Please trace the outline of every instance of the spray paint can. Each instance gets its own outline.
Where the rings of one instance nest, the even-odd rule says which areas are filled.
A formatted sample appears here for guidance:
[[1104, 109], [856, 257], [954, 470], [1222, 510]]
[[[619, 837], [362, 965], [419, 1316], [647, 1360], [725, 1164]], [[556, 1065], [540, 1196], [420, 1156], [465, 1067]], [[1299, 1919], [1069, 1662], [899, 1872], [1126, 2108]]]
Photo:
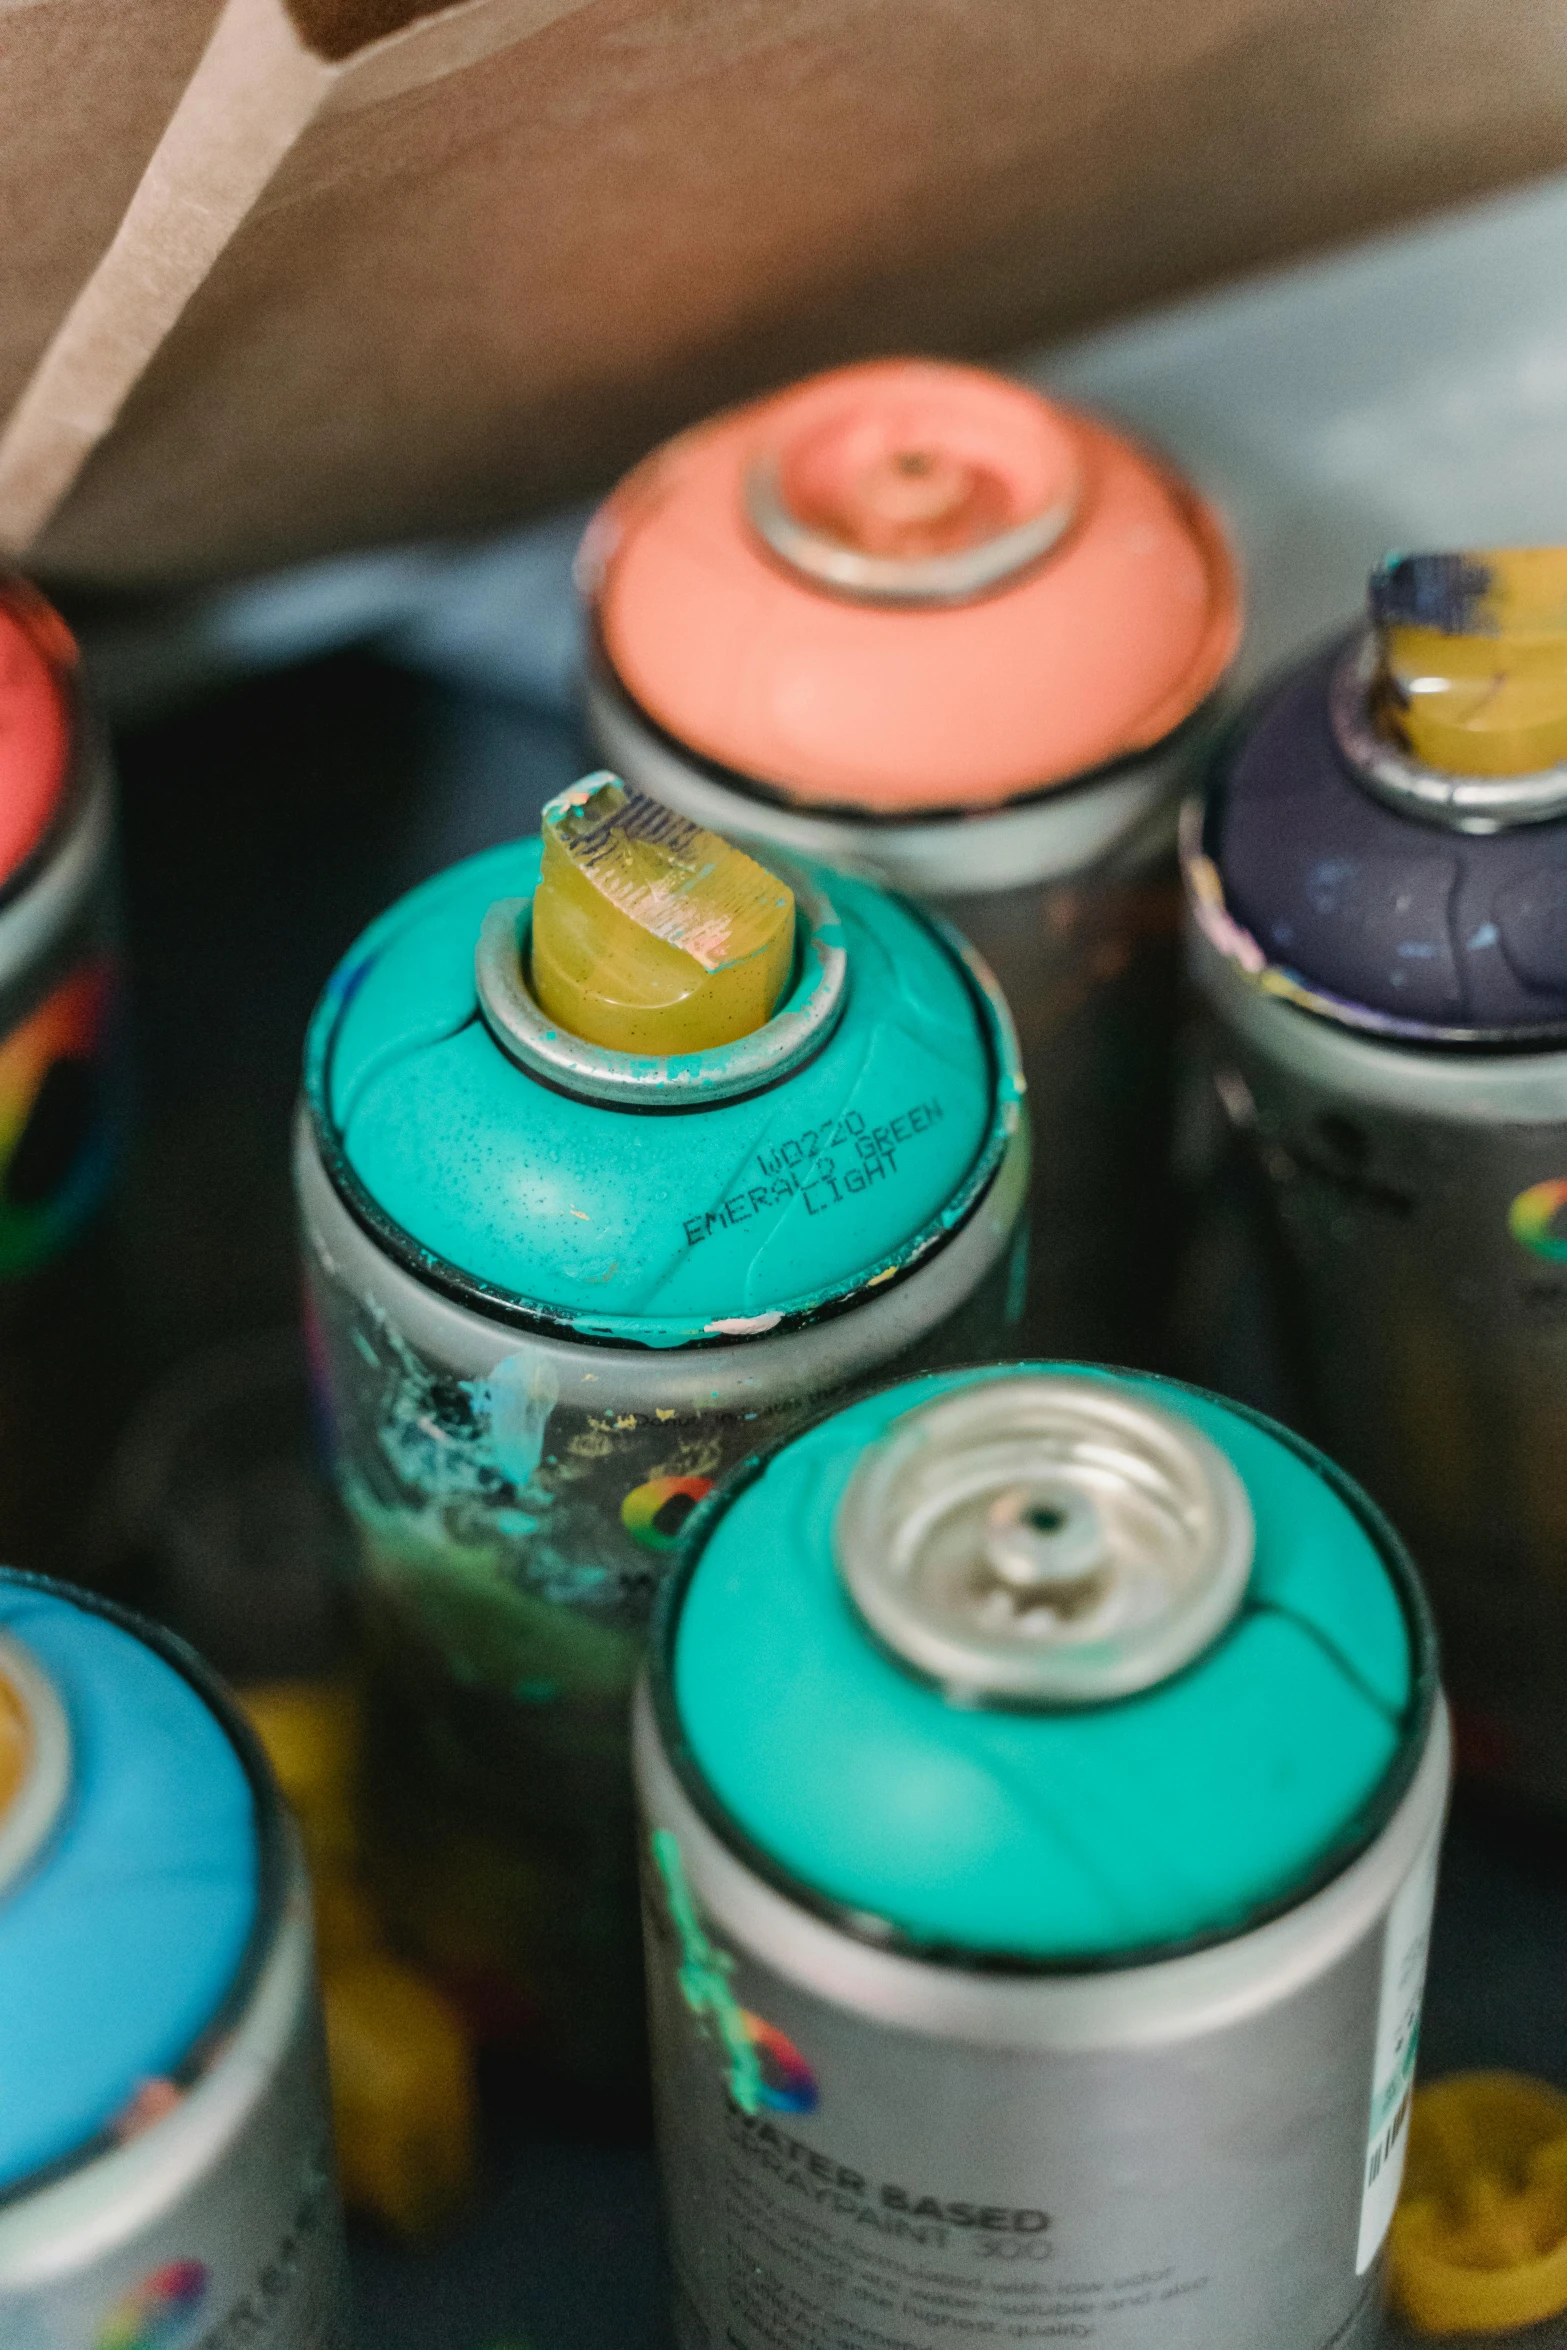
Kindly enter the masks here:
[[[1222, 1099], [1264, 1175], [1289, 1284], [1316, 1428], [1400, 1525], [1421, 1565], [1446, 1642], [1461, 1765], [1516, 1798], [1567, 1811], [1567, 1478], [1559, 1427], [1567, 1400], [1567, 1245], [1559, 1225], [1567, 1174], [1567, 769], [1467, 775], [1401, 744], [1388, 721], [1381, 623], [1309, 661], [1261, 697], [1218, 762], [1206, 814], [1189, 810], [1185, 859], [1193, 968], [1218, 1021], [1217, 1074]], [[1415, 700], [1435, 699], [1444, 653], [1431, 647]], [[1373, 585], [1385, 608], [1401, 566], [1391, 565]]]
[[0, 1570], [0, 2007], [7, 2019], [0, 2062], [0, 2331], [10, 2350], [118, 2350], [187, 2338], [213, 2350], [347, 2350], [346, 2272], [333, 2169], [308, 1902], [299, 1857], [259, 1750], [222, 1693], [188, 1650], [121, 1611], [63, 1586]]
[[655, 1630], [636, 1722], [657, 2116], [671, 2232], [679, 2350], [812, 2350], [819, 2342], [930, 2350], [960, 2337], [1157, 2350], [1309, 2350], [1378, 2341], [1380, 2256], [1401, 2166], [1448, 1756], [1427, 1613], [1406, 1557], [1384, 1523], [1329, 1463], [1273, 1424], [1197, 1391], [1143, 1377], [1034, 1365], [912, 1380], [854, 1404], [753, 1464], [705, 1508]]
[[102, 1198], [111, 1168], [115, 1124], [110, 1073], [115, 997], [111, 870], [111, 782], [104, 745], [79, 690], [74, 645], [59, 617], [23, 582], [0, 576], [0, 1554], [61, 1566], [78, 1554], [61, 1501], [105, 1405], [82, 1402], [81, 1363], [87, 1355], [103, 1366], [102, 1280], [76, 1242]]
[[628, 1712], [649, 1610], [685, 1514], [730, 1464], [837, 1392], [902, 1361], [969, 1361], [995, 1352], [1016, 1310], [1028, 1149], [1015, 1047], [1004, 1007], [978, 961], [930, 919], [864, 883], [790, 867], [798, 920], [795, 974], [773, 1017], [732, 1045], [667, 1058], [593, 1046], [547, 1019], [533, 991], [532, 905], [542, 847], [533, 839], [471, 858], [403, 899], [352, 948], [327, 990], [310, 1031], [297, 1165], [315, 1346], [340, 1485], [360, 1538], [370, 1681], [365, 1834], [382, 1908], [488, 2037], [611, 2090], [639, 2077], [642, 2007]]
[[590, 609], [588, 717], [605, 758], [623, 775], [701, 822], [772, 849], [866, 875], [936, 906], [971, 939], [996, 973], [1019, 1025], [1036, 1147], [1028, 1336], [1042, 1350], [1146, 1361], [1154, 1350], [1174, 1233], [1169, 1131], [1179, 971], [1175, 806], [1240, 629], [1238, 578], [1215, 516], [1186, 483], [1124, 436], [1017, 383], [967, 366], [902, 359], [843, 368], [717, 418], [659, 449], [621, 484], [591, 524], [578, 569]]
[[106, 750], [78, 691], [75, 646], [57, 614], [21, 581], [0, 580], [0, 1283], [12, 1283], [55, 1255], [75, 1236], [101, 1196], [109, 1161], [104, 1072], [111, 994], [109, 891], [111, 792]]

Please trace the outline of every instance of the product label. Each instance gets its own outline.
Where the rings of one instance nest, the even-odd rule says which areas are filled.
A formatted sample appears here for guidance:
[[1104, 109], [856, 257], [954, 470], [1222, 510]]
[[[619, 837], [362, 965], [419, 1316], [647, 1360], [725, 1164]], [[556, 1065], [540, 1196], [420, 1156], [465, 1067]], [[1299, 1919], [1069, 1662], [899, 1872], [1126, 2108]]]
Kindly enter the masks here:
[[1364, 2273], [1377, 2254], [1392, 2219], [1403, 2172], [1438, 1865], [1439, 1837], [1434, 1833], [1394, 1900], [1385, 1929], [1373, 2081], [1357, 2255], [1357, 2273]]
[[[650, 1837], [649, 1974], [661, 2147], [670, 2212], [679, 2350], [952, 2350], [957, 2343], [1039, 2350], [1067, 2341], [1103, 2350], [1367, 2350], [1381, 2335], [1376, 2283], [1353, 2276], [1349, 2260], [1364, 2083], [1365, 1948], [1341, 1969], [1342, 2000], [1321, 2035], [1322, 2066], [1344, 2076], [1330, 2128], [1302, 2131], [1288, 2101], [1256, 2093], [1278, 2067], [1277, 2016], [1268, 2011], [1192, 2045], [1073, 2051], [982, 2045], [899, 2029], [829, 2004], [715, 1935], [686, 1877], [677, 1835], [657, 1826]], [[1352, 2223], [1341, 2233], [1322, 2230], [1319, 2214], [1330, 2203]]]

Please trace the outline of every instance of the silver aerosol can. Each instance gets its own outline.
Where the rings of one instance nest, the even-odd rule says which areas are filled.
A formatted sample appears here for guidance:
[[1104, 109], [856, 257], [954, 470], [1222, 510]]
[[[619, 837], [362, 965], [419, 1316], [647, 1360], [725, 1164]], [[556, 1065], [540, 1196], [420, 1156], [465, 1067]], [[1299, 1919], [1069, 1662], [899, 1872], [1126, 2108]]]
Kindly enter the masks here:
[[[1549, 559], [1541, 554], [1392, 560], [1373, 578], [1372, 628], [1311, 660], [1260, 698], [1217, 764], [1205, 814], [1190, 809], [1185, 854], [1193, 969], [1217, 1018], [1216, 1071], [1221, 1097], [1266, 1181], [1318, 1434], [1393, 1517], [1412, 1546], [1444, 1635], [1460, 1765], [1515, 1798], [1567, 1811], [1567, 1217], [1567, 731], [1555, 767], [1543, 727], [1503, 725], [1520, 686], [1545, 694], [1554, 673], [1528, 667], [1553, 645], [1548, 628], [1514, 626], [1506, 604], [1509, 574]], [[1567, 702], [1567, 635], [1557, 626], [1554, 689]], [[1512, 662], [1513, 687], [1463, 669]]]
[[297, 1851], [258, 1747], [191, 1652], [98, 1599], [0, 1569], [0, 2338], [9, 2350], [143, 2350], [174, 2341], [220, 2350], [347, 2350], [350, 2338], [308, 1898]]
[[1355, 1489], [1306, 1445], [1242, 1409], [1168, 1382], [1059, 1366], [1010, 1367], [913, 1380], [852, 1405], [758, 1462], [705, 1506], [657, 1628], [636, 1722], [658, 2126], [672, 2236], [679, 2350], [946, 2350], [954, 2340], [1087, 2341], [1114, 2350], [1356, 2350], [1380, 2339], [1380, 2255], [1400, 2176], [1449, 1752], [1427, 1611], [1403, 1549]]
[[[360, 1538], [370, 1691], [365, 1824], [378, 1891], [402, 1938], [435, 1967], [485, 2039], [611, 2092], [644, 2080], [629, 1708], [653, 1597], [669, 1571], [681, 1522], [719, 1474], [763, 1441], [895, 1363], [989, 1359], [1015, 1316], [1028, 1150], [1020, 1078], [1005, 1009], [983, 969], [922, 914], [862, 884], [790, 867], [797, 928], [792, 974], [775, 1009], [726, 1043], [689, 1051], [608, 1047], [582, 1033], [613, 985], [620, 1014], [639, 954], [662, 987], [669, 941], [622, 932], [619, 962], [601, 938], [582, 954], [583, 998], [566, 1021], [541, 1006], [543, 910], [606, 908], [562, 851], [568, 837], [643, 873], [664, 859], [658, 899], [686, 923], [732, 850], [603, 776], [550, 804], [545, 835], [472, 858], [401, 901], [351, 950], [329, 986], [311, 1032], [297, 1167], [319, 1378], [331, 1419], [338, 1481]], [[728, 901], [701, 912], [702, 936], [724, 929]]]
[[1148, 1362], [1157, 1352], [1176, 1213], [1169, 1163], [1173, 1049], [1180, 1002], [1175, 813], [1207, 743], [1206, 713], [1240, 635], [1240, 584], [1217, 517], [1188, 482], [1104, 421], [1051, 403], [1028, 385], [968, 366], [901, 358], [841, 368], [707, 421], [656, 451], [619, 486], [590, 527], [579, 568], [590, 605], [588, 716], [605, 757], [625, 776], [700, 822], [782, 853], [864, 875], [934, 906], [969, 937], [996, 973], [1019, 1027], [1035, 1140], [1028, 1335], [1038, 1349]]

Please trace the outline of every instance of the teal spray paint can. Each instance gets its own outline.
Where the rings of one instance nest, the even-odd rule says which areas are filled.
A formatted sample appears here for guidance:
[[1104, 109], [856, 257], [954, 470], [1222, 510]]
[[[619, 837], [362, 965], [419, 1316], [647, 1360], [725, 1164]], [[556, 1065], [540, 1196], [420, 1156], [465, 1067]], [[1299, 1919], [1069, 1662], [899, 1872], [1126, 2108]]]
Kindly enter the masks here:
[[985, 972], [948, 931], [874, 886], [780, 865], [797, 898], [795, 969], [770, 1020], [733, 1045], [662, 1060], [585, 1045], [543, 1017], [529, 982], [530, 906], [542, 855], [536, 839], [477, 856], [412, 893], [365, 933], [329, 984], [310, 1033], [297, 1163], [314, 1338], [341, 1488], [360, 1533], [370, 1682], [366, 1830], [379, 1892], [395, 1926], [455, 1990], [484, 2035], [608, 2089], [635, 2078], [643, 2032], [628, 1713], [649, 1611], [684, 1516], [725, 1469], [820, 1406], [900, 1362], [971, 1361], [997, 1352], [1020, 1291], [1019, 1226], [1028, 1144], [1011, 1023]]
[[1380, 2253], [1400, 2178], [1449, 1754], [1428, 1612], [1404, 1550], [1359, 1492], [1312, 1449], [1256, 1415], [1171, 1383], [1054, 1365], [920, 1377], [849, 1405], [750, 1465], [702, 1509], [655, 1626], [636, 1724], [656, 2099], [682, 2350], [934, 2350], [955, 2340], [1090, 2341], [1111, 2350], [1315, 2350], [1381, 2340]]
[[175, 2341], [226, 2350], [347, 2350], [351, 2336], [308, 1894], [298, 1847], [257, 1744], [225, 1695], [184, 1646], [96, 1598], [0, 1569], [0, 2336], [9, 2350], [126, 2350]]

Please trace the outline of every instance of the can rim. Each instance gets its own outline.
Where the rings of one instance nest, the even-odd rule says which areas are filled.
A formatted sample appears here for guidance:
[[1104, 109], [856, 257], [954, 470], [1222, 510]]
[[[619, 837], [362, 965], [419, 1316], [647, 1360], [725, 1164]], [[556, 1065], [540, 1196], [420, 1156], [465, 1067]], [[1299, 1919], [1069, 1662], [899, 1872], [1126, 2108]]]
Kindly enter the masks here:
[[[158, 1624], [97, 1593], [25, 1570], [0, 1567], [0, 1585], [64, 1599], [83, 1612], [97, 1615], [146, 1646], [187, 1682], [210, 1711], [234, 1748], [252, 1794], [256, 1829], [257, 1883], [255, 1917], [228, 1990], [181, 2060], [163, 2076], [179, 2091], [192, 2090], [220, 2055], [249, 2004], [272, 1947], [285, 1906], [289, 1874], [287, 1834], [280, 1798], [260, 1741], [230, 1692], [190, 1645]], [[0, 2188], [0, 2212], [117, 2152], [124, 2142], [111, 2124], [62, 2157]]]
[[[762, 1320], [758, 1328], [710, 1327], [668, 1347], [645, 1335], [646, 1319], [628, 1316], [586, 1327], [572, 1315], [477, 1277], [421, 1243], [383, 1209], [351, 1164], [329, 1107], [331, 1067], [342, 1003], [330, 989], [321, 997], [306, 1035], [302, 1093], [309, 1129], [328, 1182], [368, 1238], [418, 1283], [495, 1323], [565, 1339], [575, 1345], [685, 1354], [736, 1345], [827, 1321], [854, 1309], [866, 1294], [880, 1295], [914, 1275], [972, 1221], [996, 1182], [1019, 1130], [1025, 1088], [1017, 1036], [1000, 991], [982, 958], [952, 925], [930, 910], [899, 897], [898, 904], [946, 948], [975, 1009], [988, 1070], [991, 1112], [983, 1140], [962, 1180], [941, 1209], [888, 1257], [863, 1267], [832, 1294]], [[704, 1101], [680, 1101], [654, 1109], [643, 1102], [609, 1104], [621, 1115], [667, 1117], [702, 1114]], [[787, 1081], [789, 1070], [755, 1087], [758, 1094]], [[534, 1083], [548, 1083], [536, 1070], [528, 1071]]]
[[683, 1606], [711, 1535], [727, 1512], [783, 1451], [836, 1414], [842, 1404], [826, 1405], [777, 1442], [745, 1460], [692, 1512], [680, 1537], [678, 1562], [656, 1599], [649, 1630], [646, 1673], [654, 1720], [666, 1759], [683, 1793], [707, 1828], [738, 1862], [778, 1894], [856, 1943], [956, 1973], [987, 1977], [1042, 1979], [1111, 1974], [1168, 1962], [1231, 1943], [1293, 1911], [1344, 1873], [1372, 1844], [1411, 1788], [1425, 1751], [1440, 1694], [1438, 1644], [1434, 1620], [1411, 1555], [1389, 1520], [1349, 1475], [1305, 1439], [1248, 1405], [1188, 1382], [1136, 1371], [1124, 1374], [1179, 1396], [1192, 1395], [1217, 1405], [1284, 1445], [1325, 1482], [1358, 1521], [1388, 1574], [1410, 1638], [1411, 1681], [1397, 1750], [1382, 1779], [1315, 1864], [1284, 1894], [1254, 1906], [1237, 1925], [1117, 1951], [1056, 1954], [977, 1951], [947, 1942], [923, 1939], [890, 1921], [823, 1893], [782, 1865], [756, 1841], [713, 1792], [687, 1740], [674, 1691], [674, 1658]]

